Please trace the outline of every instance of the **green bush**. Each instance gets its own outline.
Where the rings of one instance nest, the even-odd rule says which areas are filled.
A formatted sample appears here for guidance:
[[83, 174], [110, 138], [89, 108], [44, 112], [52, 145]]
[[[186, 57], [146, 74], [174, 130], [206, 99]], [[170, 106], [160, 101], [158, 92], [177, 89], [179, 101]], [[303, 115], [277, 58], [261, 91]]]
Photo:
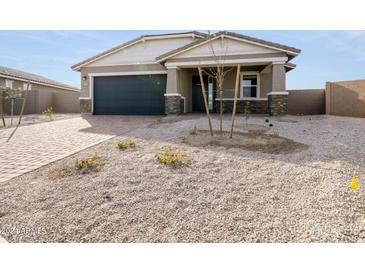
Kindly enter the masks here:
[[51, 121], [53, 118], [54, 111], [52, 106], [49, 107], [42, 111], [42, 114], [49, 118]]
[[162, 164], [171, 166], [176, 167], [184, 165], [186, 165], [190, 162], [186, 159], [186, 156], [185, 155], [178, 152], [173, 152], [170, 147], [166, 148], [165, 148], [163, 152], [156, 154], [156, 157], [158, 161]]
[[128, 140], [122, 140], [117, 143], [117, 147], [122, 150], [130, 148], [136, 148], [137, 146], [136, 142], [135, 141], [131, 139], [126, 139]]

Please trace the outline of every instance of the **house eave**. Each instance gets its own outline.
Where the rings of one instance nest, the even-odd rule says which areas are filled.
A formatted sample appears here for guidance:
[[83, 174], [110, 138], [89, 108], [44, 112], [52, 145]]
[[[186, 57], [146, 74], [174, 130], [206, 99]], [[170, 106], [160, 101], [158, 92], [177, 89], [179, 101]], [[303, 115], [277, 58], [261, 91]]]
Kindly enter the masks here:
[[214, 40], [227, 37], [232, 39], [245, 42], [251, 44], [253, 44], [272, 49], [277, 50], [281, 52], [285, 52], [288, 56], [291, 59], [297, 56], [301, 51], [301, 50], [294, 48], [274, 43], [258, 39], [253, 38], [246, 36], [229, 32], [219, 32], [214, 34], [213, 34], [200, 41], [194, 42], [191, 43], [182, 47], [166, 53], [157, 57], [156, 61], [160, 62], [164, 62], [168, 59], [197, 47], [201, 46]]
[[138, 43], [143, 42], [147, 40], [166, 39], [176, 38], [183, 37], [196, 37], [202, 39], [206, 37], [207, 35], [203, 33], [195, 31], [191, 31], [193, 32], [173, 33], [153, 35], [143, 35], [132, 40], [126, 42], [110, 49], [102, 52], [101, 53], [89, 58], [74, 65], [70, 67], [74, 71], [80, 71], [81, 68], [87, 65], [105, 57], [112, 54]]

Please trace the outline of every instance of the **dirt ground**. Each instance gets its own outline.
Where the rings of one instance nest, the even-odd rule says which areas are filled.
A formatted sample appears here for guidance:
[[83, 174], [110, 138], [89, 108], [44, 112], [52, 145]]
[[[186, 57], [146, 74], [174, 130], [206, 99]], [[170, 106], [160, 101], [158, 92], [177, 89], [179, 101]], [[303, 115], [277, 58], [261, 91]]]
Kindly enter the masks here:
[[[223, 136], [217, 135], [215, 140], [207, 138], [207, 122], [205, 116], [184, 116], [174, 119], [163, 119], [159, 122], [135, 130], [30, 173], [0, 184], [0, 225], [3, 237], [11, 242], [365, 242], [365, 139], [365, 119], [328, 116], [313, 116], [270, 118], [273, 127], [268, 127], [264, 117], [251, 117], [248, 129], [242, 116], [237, 118], [237, 130], [241, 133], [235, 134], [233, 142], [227, 142]], [[189, 165], [177, 168], [161, 165], [156, 159], [156, 154], [167, 147], [182, 153], [191, 161]], [[100, 169], [89, 173], [75, 172], [74, 165], [76, 160], [87, 158], [96, 155], [107, 162]], [[116, 146], [119, 139], [134, 138], [137, 142], [137, 148], [120, 151]], [[349, 188], [349, 183], [355, 174], [359, 183], [359, 193]], [[224, 130], [229, 131], [230, 119], [227, 115], [224, 122]], [[218, 120], [215, 115], [213, 122], [214, 129], [218, 129]], [[191, 134], [195, 127], [199, 134]], [[253, 133], [249, 129], [263, 129]], [[29, 228], [26, 234], [22, 228]]]
[[209, 146], [216, 147], [223, 147], [229, 149], [234, 148], [251, 151], [255, 151], [272, 154], [287, 154], [302, 151], [310, 146], [299, 143], [287, 138], [282, 137], [276, 134], [267, 134], [261, 130], [250, 130], [246, 133], [236, 132], [234, 138], [229, 138], [230, 133], [226, 131], [216, 131], [212, 137], [209, 130], [200, 130], [194, 131], [193, 129], [189, 136], [185, 137], [182, 139], [185, 144], [198, 147], [205, 147]]

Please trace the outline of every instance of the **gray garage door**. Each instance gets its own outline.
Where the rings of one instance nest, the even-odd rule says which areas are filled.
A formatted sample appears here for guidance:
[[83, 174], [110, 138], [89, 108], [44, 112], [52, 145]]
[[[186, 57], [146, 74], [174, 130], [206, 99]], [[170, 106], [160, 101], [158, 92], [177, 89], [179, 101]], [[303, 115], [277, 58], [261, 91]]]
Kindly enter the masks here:
[[99, 115], [161, 115], [165, 113], [164, 94], [166, 90], [166, 75], [134, 75], [132, 76], [112, 76], [94, 77], [94, 114]]

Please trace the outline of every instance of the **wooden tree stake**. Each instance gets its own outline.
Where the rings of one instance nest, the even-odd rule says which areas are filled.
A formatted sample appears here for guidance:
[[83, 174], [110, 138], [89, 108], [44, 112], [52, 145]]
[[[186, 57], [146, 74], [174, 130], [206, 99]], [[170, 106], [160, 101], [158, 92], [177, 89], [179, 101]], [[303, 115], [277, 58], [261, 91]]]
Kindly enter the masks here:
[[3, 110], [3, 91], [1, 91], [0, 102], [0, 108], [1, 116], [4, 128], [5, 126], [6, 128], [6, 126]]
[[235, 91], [233, 107], [232, 116], [232, 121], [230, 133], [230, 138], [232, 139], [234, 127], [235, 122], [236, 110], [237, 106], [237, 102], [239, 87], [240, 68], [240, 67], [239, 63], [237, 66], [236, 82], [235, 87]]
[[211, 135], [212, 137], [213, 135], [213, 131], [212, 126], [211, 119], [209, 111], [208, 103], [207, 101], [205, 87], [202, 74], [202, 71], [200, 67], [198, 67], [199, 74], [200, 78], [201, 86], [201, 90], [203, 95], [205, 107], [206, 112], [208, 119], [209, 128]]
[[18, 121], [18, 125], [22, 124], [21, 123], [22, 118], [26, 102], [27, 96], [29, 90], [30, 84], [30, 82], [28, 81], [26, 90], [25, 91], [24, 97], [23, 99], [22, 106], [19, 119]]

